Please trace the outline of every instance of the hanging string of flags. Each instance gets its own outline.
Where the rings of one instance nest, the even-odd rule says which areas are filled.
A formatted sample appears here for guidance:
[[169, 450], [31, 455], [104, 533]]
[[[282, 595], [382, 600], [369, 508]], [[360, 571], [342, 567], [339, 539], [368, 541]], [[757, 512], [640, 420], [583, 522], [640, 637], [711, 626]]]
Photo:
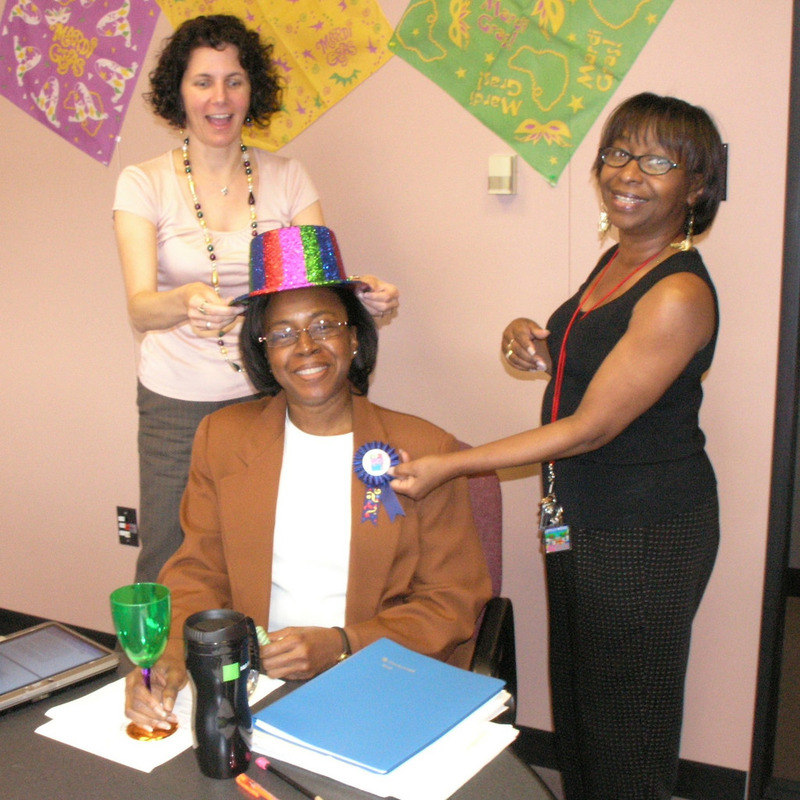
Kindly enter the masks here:
[[374, 73], [395, 54], [425, 75], [513, 148], [553, 185], [671, 5], [672, 0], [411, 0], [393, 32], [377, 0], [291, 0], [107, 0], [61, 0], [55, 8], [43, 10], [32, 0], [9, 0], [0, 27], [0, 93], [56, 133], [102, 163], [109, 164], [160, 10], [176, 28], [183, 20], [202, 14], [234, 13], [274, 45], [273, 57], [285, 79], [283, 106], [267, 130], [249, 133], [246, 142], [277, 151]]

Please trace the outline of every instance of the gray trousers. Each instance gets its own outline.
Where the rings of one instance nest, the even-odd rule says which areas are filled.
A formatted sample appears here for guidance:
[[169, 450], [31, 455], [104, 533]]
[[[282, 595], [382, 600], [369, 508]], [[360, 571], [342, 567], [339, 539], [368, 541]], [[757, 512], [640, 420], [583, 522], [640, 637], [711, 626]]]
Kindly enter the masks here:
[[137, 559], [135, 581], [155, 582], [166, 560], [178, 549], [183, 539], [179, 516], [181, 499], [187, 482], [193, 439], [200, 421], [210, 413], [231, 404], [253, 399], [251, 395], [230, 401], [210, 402], [183, 401], [162, 396], [149, 390], [139, 383], [137, 389], [139, 420], [138, 442], [140, 487], [139, 522], [140, 551]]
[[572, 531], [572, 550], [546, 555], [550, 632], [550, 677], [557, 749], [567, 800], [670, 800], [677, 777], [685, 682], [692, 622], [714, 565], [719, 541], [718, 501], [710, 497], [695, 510], [645, 528]]

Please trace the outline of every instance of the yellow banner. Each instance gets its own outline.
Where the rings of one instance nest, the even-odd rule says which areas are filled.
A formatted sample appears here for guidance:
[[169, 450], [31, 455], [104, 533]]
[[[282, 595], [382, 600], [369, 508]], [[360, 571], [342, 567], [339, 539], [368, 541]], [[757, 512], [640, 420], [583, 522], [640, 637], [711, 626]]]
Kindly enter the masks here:
[[158, 0], [159, 6], [175, 28], [185, 20], [204, 14], [231, 14], [237, 16], [274, 46], [273, 59], [284, 78], [283, 109], [272, 118], [269, 129], [248, 131], [244, 138], [246, 142], [274, 151], [287, 143], [384, 64], [392, 55], [387, 46], [393, 31], [376, 0]]

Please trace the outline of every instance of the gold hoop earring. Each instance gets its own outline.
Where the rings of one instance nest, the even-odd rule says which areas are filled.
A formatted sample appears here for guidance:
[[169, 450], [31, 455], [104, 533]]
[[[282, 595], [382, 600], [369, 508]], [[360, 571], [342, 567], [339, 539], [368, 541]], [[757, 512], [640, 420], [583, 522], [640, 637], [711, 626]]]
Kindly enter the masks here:
[[611, 226], [611, 225], [608, 213], [605, 207], [601, 204], [598, 222], [598, 233], [601, 239], [606, 235]]
[[685, 235], [683, 240], [679, 242], [671, 243], [671, 247], [676, 250], [684, 252], [694, 250], [693, 244], [694, 224], [695, 216], [693, 208], [690, 208], [687, 217], [685, 225]]

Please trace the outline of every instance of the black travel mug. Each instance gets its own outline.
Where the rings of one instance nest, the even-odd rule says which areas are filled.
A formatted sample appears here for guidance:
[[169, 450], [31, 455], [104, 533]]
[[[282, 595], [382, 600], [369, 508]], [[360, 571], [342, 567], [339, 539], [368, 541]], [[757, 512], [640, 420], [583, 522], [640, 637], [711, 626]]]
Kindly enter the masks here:
[[247, 769], [251, 756], [252, 719], [248, 699], [248, 682], [252, 677], [250, 671], [258, 669], [258, 648], [253, 621], [241, 613], [226, 609], [213, 609], [192, 614], [185, 622], [184, 632], [187, 648], [187, 669], [194, 686], [193, 738], [195, 752], [200, 769], [207, 776], [218, 779], [233, 778]]

